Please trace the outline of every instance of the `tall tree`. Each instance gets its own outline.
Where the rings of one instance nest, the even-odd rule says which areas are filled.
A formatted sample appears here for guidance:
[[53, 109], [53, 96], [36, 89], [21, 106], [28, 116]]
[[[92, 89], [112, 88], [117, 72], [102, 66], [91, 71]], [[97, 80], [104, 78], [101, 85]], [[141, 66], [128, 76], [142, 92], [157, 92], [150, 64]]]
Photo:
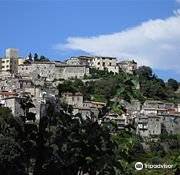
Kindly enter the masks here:
[[28, 56], [29, 61], [33, 61], [33, 58], [31, 52], [30, 52]]
[[35, 53], [34, 56], [34, 61], [38, 61], [39, 59], [39, 57], [37, 53]]
[[15, 142], [12, 138], [4, 137], [0, 137], [0, 172], [4, 174], [2, 175], [28, 175], [25, 171], [25, 167], [23, 159], [23, 151], [19, 144]]
[[179, 86], [178, 82], [174, 79], [168, 79], [168, 80], [167, 84], [169, 88], [170, 88], [174, 91], [176, 91], [179, 87]]

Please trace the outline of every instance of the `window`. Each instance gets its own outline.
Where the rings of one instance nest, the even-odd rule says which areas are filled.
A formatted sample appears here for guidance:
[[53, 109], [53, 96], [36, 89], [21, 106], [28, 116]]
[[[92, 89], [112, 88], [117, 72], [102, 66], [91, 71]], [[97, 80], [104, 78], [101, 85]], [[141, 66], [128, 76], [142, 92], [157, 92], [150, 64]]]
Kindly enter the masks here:
[[105, 62], [103, 62], [103, 66], [105, 66]]
[[10, 60], [6, 60], [7, 64], [9, 61]]
[[5, 67], [8, 68], [10, 66], [8, 65]]
[[98, 65], [100, 65], [100, 62], [98, 62]]
[[109, 66], [111, 66], [111, 63], [109, 63]]
[[1, 67], [4, 68], [4, 66]]

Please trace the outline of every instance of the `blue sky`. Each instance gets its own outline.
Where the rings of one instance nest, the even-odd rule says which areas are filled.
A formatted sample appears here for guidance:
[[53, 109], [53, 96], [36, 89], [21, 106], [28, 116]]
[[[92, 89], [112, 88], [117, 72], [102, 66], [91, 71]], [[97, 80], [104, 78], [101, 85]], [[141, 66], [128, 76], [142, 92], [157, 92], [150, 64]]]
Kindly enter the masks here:
[[[11, 47], [19, 49], [21, 56], [25, 56], [30, 52], [34, 53], [36, 52], [40, 55], [44, 55], [54, 59], [64, 59], [74, 55], [89, 54], [95, 54], [102, 55], [107, 52], [103, 52], [103, 45], [101, 42], [97, 47], [101, 46], [98, 50], [88, 46], [90, 45], [97, 45], [91, 41], [93, 41], [93, 37], [99, 39], [102, 35], [107, 36], [131, 29], [142, 24], [142, 22], [153, 21], [158, 19], [165, 20], [174, 15], [173, 12], [177, 11], [180, 7], [180, 3], [175, 0], [96, 0], [48, 0], [42, 0], [38, 1], [32, 0], [13, 0], [15, 1], [7, 0], [0, 0], [0, 55], [3, 56], [5, 48]], [[177, 64], [173, 65], [169, 68], [166, 66], [170, 63], [168, 61], [166, 65], [159, 66], [159, 62], [149, 61], [152, 58], [146, 57], [148, 58], [141, 63], [146, 63], [153, 67], [156, 73], [161, 77], [165, 79], [172, 77], [180, 80]], [[116, 55], [113, 47], [108, 53], [108, 56]], [[121, 52], [118, 51], [117, 55], [121, 60]], [[135, 41], [130, 40], [129, 42], [138, 42], [137, 37]], [[83, 42], [83, 47], [79, 40], [80, 38]], [[170, 56], [165, 59], [171, 60]], [[127, 51], [127, 45], [124, 49]], [[147, 48], [142, 47], [145, 51]], [[142, 54], [136, 55], [141, 57]], [[176, 56], [180, 53], [178, 52], [175, 56]]]

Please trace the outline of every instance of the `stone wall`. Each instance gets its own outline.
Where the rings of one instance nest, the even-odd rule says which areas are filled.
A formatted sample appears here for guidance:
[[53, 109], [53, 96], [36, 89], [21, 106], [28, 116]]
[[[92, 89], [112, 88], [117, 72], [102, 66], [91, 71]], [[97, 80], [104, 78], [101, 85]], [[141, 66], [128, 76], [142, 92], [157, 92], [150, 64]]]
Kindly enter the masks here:
[[31, 79], [37, 80], [41, 78], [45, 78], [46, 81], [52, 81], [61, 79], [78, 78], [82, 79], [84, 76], [85, 75], [89, 75], [89, 68], [83, 65], [75, 65], [61, 64], [57, 64], [53, 62], [49, 62], [45, 63], [37, 62], [38, 63], [34, 63], [26, 65], [19, 65], [18, 67], [18, 71], [19, 75], [24, 76], [28, 76], [33, 78]]
[[180, 116], [176, 115], [165, 115], [163, 116], [162, 117], [162, 123], [165, 128], [164, 128], [167, 133], [172, 134], [179, 134], [180, 132]]
[[63, 65], [56, 65], [55, 70], [56, 79], [65, 79], [76, 78], [83, 79], [84, 77], [84, 75], [89, 75], [89, 68], [83, 65], [69, 65], [65, 64]]

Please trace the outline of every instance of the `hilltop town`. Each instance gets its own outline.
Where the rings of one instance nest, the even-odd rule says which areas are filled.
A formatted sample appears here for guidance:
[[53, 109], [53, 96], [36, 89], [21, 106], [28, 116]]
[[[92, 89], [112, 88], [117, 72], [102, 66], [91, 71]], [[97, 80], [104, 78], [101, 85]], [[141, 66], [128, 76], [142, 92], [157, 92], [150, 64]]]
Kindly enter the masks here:
[[[83, 82], [89, 82], [99, 80], [91, 77], [91, 70], [98, 70], [102, 71], [105, 70], [113, 75], [113, 74], [117, 74], [121, 71], [130, 76], [138, 69], [137, 63], [133, 60], [123, 60], [118, 62], [117, 58], [111, 57], [87, 56], [72, 57], [63, 62], [59, 61], [51, 61], [43, 57], [38, 59], [36, 54], [35, 59], [31, 54], [25, 58], [19, 57], [17, 49], [10, 48], [6, 49], [5, 56], [0, 61], [0, 105], [3, 107], [7, 107], [11, 109], [13, 115], [17, 117], [24, 115], [24, 111], [21, 104], [22, 99], [28, 96], [32, 101], [33, 107], [29, 109], [29, 112], [33, 113], [37, 123], [43, 114], [42, 109], [46, 102], [46, 98], [51, 97], [55, 99], [60, 98], [65, 103], [73, 107], [73, 115], [81, 114], [83, 118], [90, 117], [93, 113], [97, 121], [102, 124], [113, 120], [117, 125], [119, 129], [124, 129], [128, 124], [133, 124], [136, 129], [137, 134], [145, 138], [152, 138], [161, 135], [164, 128], [168, 134], [176, 134], [180, 133], [180, 104], [158, 100], [145, 100], [143, 104], [137, 99], [132, 99], [131, 103], [123, 99], [118, 99], [125, 108], [127, 112], [120, 113], [110, 110], [101, 118], [99, 118], [99, 113], [102, 108], [107, 107], [107, 102], [102, 100], [86, 99], [81, 92], [76, 92], [64, 91], [59, 98], [58, 84], [63, 84], [64, 81], [75, 81], [75, 79], [79, 79]], [[137, 84], [135, 89], [139, 89], [139, 84]]]
[[[23, 172], [27, 175], [49, 173], [53, 171], [55, 175], [60, 173], [65, 174], [94, 174], [100, 171], [103, 175], [106, 170], [110, 174], [138, 174], [138, 171], [134, 171], [134, 164], [139, 161], [158, 164], [163, 162], [171, 164], [175, 162], [173, 172], [171, 169], [163, 170], [164, 173], [172, 174], [179, 173], [178, 165], [179, 157], [180, 109], [180, 104], [179, 83], [173, 79], [169, 79], [166, 83], [155, 74], [149, 66], [138, 66], [134, 59], [120, 60], [114, 57], [88, 56], [82, 56], [72, 57], [64, 61], [53, 61], [44, 56], [32, 55], [31, 53], [25, 57], [19, 57], [17, 49], [11, 48], [7, 48], [4, 55], [0, 60], [0, 121], [2, 156], [4, 162], [9, 159], [5, 167], [12, 165], [8, 171], [12, 171], [19, 174], [19, 170]], [[161, 169], [150, 172], [153, 174], [161, 172]], [[146, 173], [145, 168], [142, 173]]]

